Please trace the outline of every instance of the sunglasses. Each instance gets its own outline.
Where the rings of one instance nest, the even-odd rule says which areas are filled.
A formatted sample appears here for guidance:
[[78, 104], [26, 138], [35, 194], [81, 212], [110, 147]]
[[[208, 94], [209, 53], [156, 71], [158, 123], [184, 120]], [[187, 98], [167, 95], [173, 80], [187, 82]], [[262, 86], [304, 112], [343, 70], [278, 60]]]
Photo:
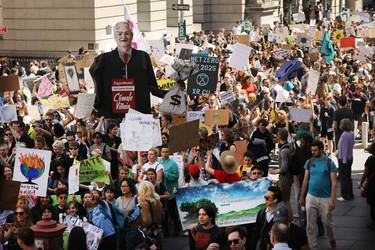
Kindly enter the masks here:
[[11, 133], [6, 133], [5, 136], [11, 136], [13, 134]]
[[271, 199], [272, 199], [272, 197], [264, 196], [264, 199], [267, 201]]
[[45, 119], [45, 121], [52, 121], [52, 119]]
[[255, 175], [261, 175], [261, 172], [253, 172], [250, 174]]
[[25, 212], [14, 212], [15, 217], [16, 216], [20, 215], [20, 216], [24, 215]]
[[229, 240], [227, 241], [228, 245], [229, 245], [236, 244], [234, 245], [238, 244], [240, 239], [235, 239], [233, 240]]
[[79, 149], [75, 147], [73, 148], [68, 148], [71, 150], [75, 150]]
[[65, 200], [69, 198], [66, 196], [59, 196], [58, 199], [60, 199]]

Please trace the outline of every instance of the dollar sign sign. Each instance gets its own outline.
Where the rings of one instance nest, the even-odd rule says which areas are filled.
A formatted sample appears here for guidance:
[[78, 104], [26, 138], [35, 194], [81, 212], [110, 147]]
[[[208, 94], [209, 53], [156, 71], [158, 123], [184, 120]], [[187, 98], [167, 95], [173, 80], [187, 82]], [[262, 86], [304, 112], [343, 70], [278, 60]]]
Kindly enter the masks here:
[[171, 100], [172, 100], [170, 103], [170, 104], [175, 106], [179, 106], [181, 103], [180, 98], [181, 100], [181, 96], [176, 94], [176, 95], [171, 96]]

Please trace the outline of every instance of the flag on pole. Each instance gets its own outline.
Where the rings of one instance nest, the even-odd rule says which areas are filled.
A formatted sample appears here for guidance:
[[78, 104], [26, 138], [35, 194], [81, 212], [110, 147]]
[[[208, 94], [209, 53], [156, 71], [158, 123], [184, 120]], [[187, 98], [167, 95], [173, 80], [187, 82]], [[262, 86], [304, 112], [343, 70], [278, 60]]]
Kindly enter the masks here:
[[124, 5], [125, 13], [125, 21], [132, 27], [133, 33], [133, 38], [131, 46], [135, 49], [144, 51], [148, 53], [151, 52], [148, 50], [150, 50], [148, 45], [146, 41], [139, 30], [136, 23], [135, 23], [131, 17], [130, 12], [129, 12], [127, 7]]
[[321, 48], [320, 53], [325, 55], [325, 59], [327, 64], [330, 64], [334, 57], [334, 49], [327, 32], [325, 32], [324, 35]]

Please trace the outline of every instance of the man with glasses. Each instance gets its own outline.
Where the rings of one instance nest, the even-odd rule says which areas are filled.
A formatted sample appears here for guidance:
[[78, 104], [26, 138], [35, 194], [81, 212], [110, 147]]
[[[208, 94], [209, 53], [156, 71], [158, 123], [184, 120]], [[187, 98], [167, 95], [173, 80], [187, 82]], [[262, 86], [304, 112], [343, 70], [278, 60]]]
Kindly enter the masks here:
[[251, 236], [251, 249], [258, 249], [255, 247], [259, 244], [259, 249], [263, 250], [267, 249], [267, 237], [270, 231], [273, 224], [274, 213], [278, 205], [282, 200], [282, 196], [279, 187], [274, 186], [270, 186], [265, 196], [264, 195], [265, 203], [266, 207], [262, 209], [258, 212], [255, 224], [253, 230], [252, 234], [249, 232], [248, 236], [249, 240]]
[[240, 226], [234, 226], [232, 227], [228, 227], [226, 230], [227, 236], [228, 234], [228, 239], [227, 243], [231, 250], [245, 250], [246, 238], [247, 233], [246, 229]]
[[248, 179], [252, 181], [255, 180], [262, 178], [263, 174], [261, 167], [257, 165], [253, 166], [247, 174]]

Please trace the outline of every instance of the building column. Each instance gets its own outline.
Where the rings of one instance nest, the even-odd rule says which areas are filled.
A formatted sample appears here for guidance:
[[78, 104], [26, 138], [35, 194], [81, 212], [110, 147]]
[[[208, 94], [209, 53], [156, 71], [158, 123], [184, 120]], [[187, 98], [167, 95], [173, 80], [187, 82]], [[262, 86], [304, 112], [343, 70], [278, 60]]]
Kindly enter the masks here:
[[167, 13], [166, 8], [167, 0], [137, 0], [137, 7], [138, 27], [141, 31], [146, 33], [149, 40], [156, 39], [160, 39], [166, 30], [167, 24]]

